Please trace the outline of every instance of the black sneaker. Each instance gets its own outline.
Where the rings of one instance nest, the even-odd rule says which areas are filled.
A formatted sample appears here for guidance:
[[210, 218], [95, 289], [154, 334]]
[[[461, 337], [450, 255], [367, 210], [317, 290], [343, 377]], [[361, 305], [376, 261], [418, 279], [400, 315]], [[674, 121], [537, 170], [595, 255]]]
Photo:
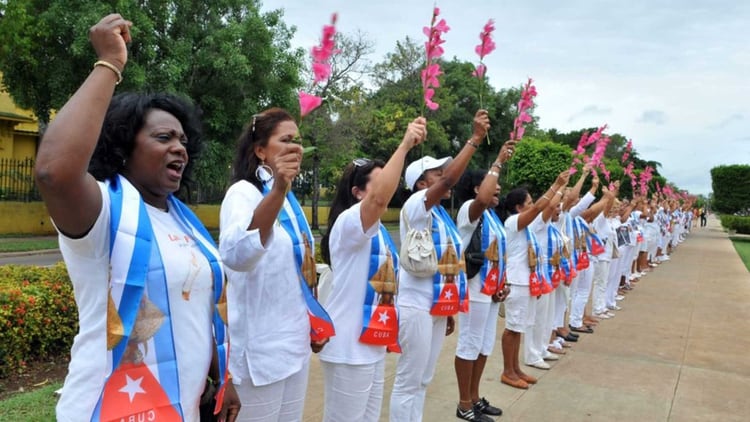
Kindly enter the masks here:
[[501, 416], [503, 412], [500, 408], [493, 406], [483, 397], [477, 402], [473, 404], [473, 409], [475, 413], [480, 413], [486, 415], [497, 416]]
[[456, 414], [457, 418], [462, 419], [467, 421], [478, 422], [495, 422], [493, 419], [479, 412], [475, 412], [474, 407], [467, 410], [463, 410], [459, 407], [457, 407]]

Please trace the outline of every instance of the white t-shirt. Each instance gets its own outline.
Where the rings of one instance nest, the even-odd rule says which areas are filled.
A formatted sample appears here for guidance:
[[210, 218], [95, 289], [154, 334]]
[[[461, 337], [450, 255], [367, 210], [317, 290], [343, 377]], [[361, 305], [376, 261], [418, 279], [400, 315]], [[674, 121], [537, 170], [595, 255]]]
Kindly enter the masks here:
[[[249, 376], [255, 386], [263, 386], [286, 378], [300, 371], [311, 355], [310, 342], [310, 323], [302, 291], [291, 237], [281, 225], [275, 222], [265, 247], [261, 243], [259, 229], [247, 230], [253, 218], [255, 210], [264, 197], [254, 185], [244, 180], [232, 185], [228, 190], [222, 203], [220, 214], [220, 253], [225, 264], [228, 278], [228, 311], [231, 348], [229, 369], [234, 379], [240, 382]], [[292, 218], [294, 213], [286, 198], [283, 206]]]
[[[511, 285], [529, 286], [530, 271], [528, 257], [528, 240], [526, 235], [525, 228], [519, 231], [518, 226], [518, 220], [519, 214], [514, 214], [506, 219], [504, 223], [506, 231], [507, 259], [507, 282]], [[544, 224], [540, 213], [527, 228], [535, 232], [539, 231], [539, 226]]]
[[[469, 246], [474, 231], [478, 225], [479, 219], [472, 222], [469, 217], [469, 208], [474, 199], [470, 199], [462, 204], [457, 215], [457, 225], [463, 245]], [[471, 302], [491, 303], [491, 297], [481, 292], [482, 285], [481, 270], [475, 276], [468, 280], [468, 286], [469, 298]], [[496, 235], [493, 230], [489, 230], [489, 243], [496, 239]], [[486, 220], [483, 224], [489, 224]], [[481, 218], [486, 218], [486, 216], [482, 216]]]
[[[430, 311], [433, 301], [433, 277], [417, 277], [405, 270], [401, 267], [399, 273], [399, 292], [396, 300], [399, 307], [410, 307], [426, 311]], [[431, 225], [431, 218], [435, 218], [432, 214], [432, 209], [425, 209], [425, 202], [427, 189], [423, 189], [412, 194], [403, 205], [402, 210], [408, 220], [409, 228], [421, 230], [427, 227], [428, 221]], [[447, 231], [438, 218], [437, 223], [441, 243], [446, 243]], [[405, 221], [400, 221], [400, 232], [401, 246], [405, 242], [407, 231]]]
[[[77, 240], [59, 234], [59, 243], [74, 289], [79, 315], [79, 332], [72, 347], [69, 369], [56, 410], [58, 421], [72, 421], [89, 420], [103, 388], [107, 370], [106, 332], [109, 270], [110, 200], [105, 184], [99, 183], [102, 193], [102, 209], [94, 225], [87, 235]], [[195, 242], [183, 229], [173, 209], [167, 213], [147, 205], [147, 210], [162, 259], [168, 285], [169, 304], [175, 343], [175, 351], [178, 364], [181, 405], [186, 421], [199, 421], [198, 405], [208, 373], [214, 346], [212, 330], [213, 282], [211, 268]]]
[[[386, 346], [369, 345], [359, 341], [363, 323], [364, 300], [366, 295], [371, 254], [371, 240], [379, 233], [379, 221], [370, 228], [367, 232], [363, 231], [361, 219], [361, 204], [357, 203], [340, 214], [333, 226], [329, 238], [331, 264], [333, 279], [330, 293], [325, 304], [326, 309], [333, 321], [337, 333], [318, 355], [322, 361], [355, 365], [372, 364], [385, 358]], [[381, 238], [380, 250], [385, 251], [387, 247]]]
[[599, 260], [609, 262], [611, 259], [613, 253], [612, 249], [614, 244], [613, 240], [616, 238], [616, 234], [612, 229], [608, 220], [604, 215], [604, 213], [601, 213], [593, 220], [592, 225], [597, 234], [604, 244], [605, 252], [595, 257]]

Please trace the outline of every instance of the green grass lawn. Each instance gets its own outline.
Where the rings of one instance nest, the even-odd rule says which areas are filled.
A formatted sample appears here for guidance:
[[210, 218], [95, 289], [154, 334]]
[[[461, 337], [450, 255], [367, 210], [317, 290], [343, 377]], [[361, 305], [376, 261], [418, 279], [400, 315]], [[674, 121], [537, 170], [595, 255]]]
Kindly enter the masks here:
[[745, 265], [749, 272], [750, 270], [750, 239], [744, 238], [732, 238], [732, 243], [733, 241], [734, 246]]
[[22, 252], [49, 249], [58, 249], [58, 243], [57, 238], [47, 237], [40, 237], [38, 238], [32, 237], [30, 238], [0, 238], [0, 253], [11, 252]]
[[14, 395], [0, 402], [0, 419], [10, 421], [39, 422], [55, 421], [55, 414], [54, 410], [58, 398], [54, 395], [54, 391], [61, 388], [62, 383], [54, 383], [32, 391]]

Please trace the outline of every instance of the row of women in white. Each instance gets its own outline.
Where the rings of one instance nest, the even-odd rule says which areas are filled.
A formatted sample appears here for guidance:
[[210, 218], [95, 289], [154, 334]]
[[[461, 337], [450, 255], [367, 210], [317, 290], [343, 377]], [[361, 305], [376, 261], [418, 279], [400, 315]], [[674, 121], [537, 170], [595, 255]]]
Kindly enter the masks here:
[[[543, 362], [554, 330], [562, 328], [568, 296], [572, 296], [570, 325], [574, 325], [588, 298], [591, 280], [608, 271], [595, 265], [608, 259], [591, 259], [592, 267], [573, 278], [556, 259], [581, 249], [614, 208], [616, 189], [603, 188], [601, 198], [594, 204], [598, 183], [579, 201], [580, 189], [589, 170], [585, 168], [576, 184], [568, 190], [569, 171], [561, 172], [548, 191], [534, 202], [525, 189], [514, 189], [499, 201], [499, 178], [504, 164], [513, 156], [515, 141], [503, 143], [493, 164], [465, 190], [464, 200], [455, 222], [441, 205], [464, 173], [475, 151], [484, 140], [490, 124], [487, 112], [480, 109], [474, 117], [472, 134], [455, 157], [436, 159], [426, 156], [409, 164], [404, 173], [405, 186], [413, 192], [401, 209], [399, 251], [379, 220], [399, 185], [407, 153], [426, 139], [426, 120], [420, 117], [410, 123], [399, 146], [387, 162], [358, 158], [347, 165], [337, 186], [321, 251], [331, 268], [331, 282], [319, 287], [329, 291], [321, 300], [337, 332], [327, 341], [313, 341], [312, 350], [319, 353], [325, 380], [324, 421], [379, 421], [384, 396], [384, 371], [386, 351], [400, 352], [389, 407], [391, 421], [421, 421], [426, 395], [445, 336], [453, 331], [457, 314], [459, 334], [455, 363], [460, 396], [455, 416], [465, 420], [487, 421], [503, 412], [479, 394], [479, 381], [495, 342], [499, 303], [504, 300], [506, 317], [502, 341], [504, 367], [501, 382], [524, 389], [537, 381], [519, 368], [521, 334], [526, 334], [525, 363]], [[239, 181], [229, 189], [222, 205], [220, 251], [229, 275], [230, 372], [243, 406], [237, 420], [301, 420], [308, 379], [310, 328], [304, 296], [297, 293], [310, 251], [309, 230], [303, 213], [290, 193], [276, 183], [285, 168], [286, 150], [296, 128], [292, 123], [266, 112], [256, 115], [249, 130], [248, 153], [258, 156], [247, 172], [254, 183]], [[467, 280], [465, 268], [465, 253], [478, 226], [482, 254], [494, 244], [494, 257], [483, 256], [478, 273]], [[533, 295], [532, 288], [558, 281], [564, 273], [572, 284]], [[253, 229], [253, 216], [276, 218], [266, 231]], [[263, 209], [273, 197], [280, 212], [269, 213]], [[290, 167], [289, 179], [299, 172], [296, 157]], [[607, 245], [612, 245], [616, 236], [604, 235]]]

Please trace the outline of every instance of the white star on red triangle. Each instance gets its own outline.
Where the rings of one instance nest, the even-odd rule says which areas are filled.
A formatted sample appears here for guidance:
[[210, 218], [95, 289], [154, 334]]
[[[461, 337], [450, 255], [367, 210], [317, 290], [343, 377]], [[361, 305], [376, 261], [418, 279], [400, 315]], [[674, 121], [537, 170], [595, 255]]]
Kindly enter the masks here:
[[135, 380], [131, 379], [127, 374], [126, 377], [126, 385], [119, 390], [119, 392], [126, 393], [128, 394], [130, 402], [132, 403], [135, 395], [139, 393], [145, 394], [145, 391], [141, 387], [141, 383], [144, 377], [141, 377]]
[[378, 314], [379, 316], [378, 321], [383, 324], [386, 324], [387, 322], [390, 318], [387, 313], [387, 311], [384, 311]]
[[453, 295], [451, 290], [446, 290], [444, 294], [444, 296], [445, 298], [450, 300], [451, 299]]

